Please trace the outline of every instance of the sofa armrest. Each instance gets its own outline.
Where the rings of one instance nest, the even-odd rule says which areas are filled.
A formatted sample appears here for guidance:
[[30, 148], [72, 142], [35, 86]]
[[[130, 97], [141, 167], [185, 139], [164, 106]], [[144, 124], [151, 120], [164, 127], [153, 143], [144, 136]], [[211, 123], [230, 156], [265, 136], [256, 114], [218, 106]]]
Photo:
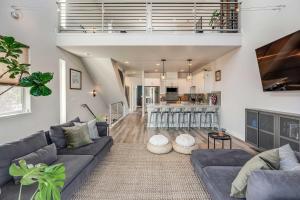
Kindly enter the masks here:
[[96, 126], [98, 131], [98, 133], [100, 137], [103, 136], [109, 136], [109, 125], [105, 122], [96, 122]]
[[279, 200], [296, 199], [300, 199], [300, 190], [299, 186], [300, 180], [300, 171], [293, 171], [271, 170], [258, 170], [251, 173], [248, 180], [247, 189], [246, 200]]

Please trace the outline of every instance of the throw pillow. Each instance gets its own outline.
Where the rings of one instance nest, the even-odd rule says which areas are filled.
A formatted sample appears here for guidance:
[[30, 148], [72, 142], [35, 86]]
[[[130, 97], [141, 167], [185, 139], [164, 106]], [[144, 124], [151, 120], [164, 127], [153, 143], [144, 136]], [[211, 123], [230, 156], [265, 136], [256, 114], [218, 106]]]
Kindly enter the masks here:
[[90, 139], [95, 139], [100, 138], [98, 132], [97, 126], [96, 125], [96, 121], [97, 123], [96, 119], [89, 121], [86, 123], [84, 123], [74, 122], [75, 126], [87, 125], [88, 126], [89, 134]]
[[89, 144], [93, 143], [93, 141], [89, 138], [88, 129], [87, 125], [82, 125], [82, 126], [64, 127], [63, 128], [67, 144], [67, 148], [76, 148]]
[[54, 126], [51, 126], [50, 129], [49, 134], [51, 139], [54, 144], [55, 142], [55, 144], [58, 149], [65, 148], [66, 146], [66, 140], [64, 134], [63, 127], [70, 127], [74, 126], [74, 122], [80, 122], [80, 120], [78, 117], [73, 120], [69, 121], [71, 122], [66, 122], [66, 123]]
[[[49, 165], [53, 163], [57, 160], [57, 152], [55, 144], [53, 142], [53, 144], [46, 146], [36, 151], [21, 157], [15, 159], [11, 162], [18, 165], [20, 160], [25, 160], [27, 164], [30, 164], [35, 165], [41, 163]], [[19, 183], [20, 177], [14, 177], [14, 179], [15, 183]]]
[[291, 148], [289, 144], [287, 144], [279, 148], [280, 165], [280, 169], [283, 170], [295, 170], [300, 168], [300, 163], [299, 163], [297, 158], [294, 152]]
[[[279, 156], [278, 149], [272, 149], [274, 150], [269, 150], [261, 153], [255, 156], [246, 163], [242, 168], [235, 179], [232, 184], [230, 196], [236, 198], [245, 198], [248, 178], [253, 171], [256, 170], [265, 169], [269, 170], [271, 169], [269, 166], [270, 164], [276, 168], [277, 170], [279, 167]], [[268, 163], [267, 163], [263, 160], [268, 160]]]

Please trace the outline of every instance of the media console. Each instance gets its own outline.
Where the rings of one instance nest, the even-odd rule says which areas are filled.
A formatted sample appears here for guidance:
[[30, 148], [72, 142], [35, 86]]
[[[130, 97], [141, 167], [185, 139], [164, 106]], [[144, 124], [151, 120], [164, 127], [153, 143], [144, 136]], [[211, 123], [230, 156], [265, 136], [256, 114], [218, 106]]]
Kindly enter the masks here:
[[300, 114], [296, 114], [274, 111], [259, 109], [246, 109], [246, 121], [245, 119], [246, 124], [245, 128], [246, 136], [246, 142], [252, 145], [259, 150], [265, 150], [279, 147], [286, 144], [290, 144], [293, 150], [298, 151], [300, 150]]

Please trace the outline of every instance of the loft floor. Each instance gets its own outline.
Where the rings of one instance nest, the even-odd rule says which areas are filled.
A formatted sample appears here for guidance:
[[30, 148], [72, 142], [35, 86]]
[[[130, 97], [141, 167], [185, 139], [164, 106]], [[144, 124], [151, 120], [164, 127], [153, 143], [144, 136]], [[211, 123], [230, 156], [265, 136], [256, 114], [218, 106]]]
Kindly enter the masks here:
[[[195, 137], [196, 141], [199, 145], [201, 149], [208, 149], [207, 133], [210, 131], [207, 129], [192, 128], [189, 130], [185, 129], [181, 129], [177, 130], [173, 128], [168, 129], [164, 128], [148, 128], [145, 123], [146, 121], [141, 112], [135, 112], [128, 115], [117, 124], [110, 130], [110, 134], [113, 138], [115, 143], [140, 144], [146, 144], [151, 136], [159, 133], [164, 135], [174, 142], [177, 135], [184, 133], [188, 133]], [[233, 137], [232, 142], [232, 148], [241, 149], [248, 151], [250, 153], [257, 153], [252, 149], [244, 142]], [[216, 141], [216, 148], [221, 148], [221, 143]], [[225, 148], [229, 148], [229, 142], [225, 142]], [[210, 141], [210, 147], [213, 148], [212, 138]]]

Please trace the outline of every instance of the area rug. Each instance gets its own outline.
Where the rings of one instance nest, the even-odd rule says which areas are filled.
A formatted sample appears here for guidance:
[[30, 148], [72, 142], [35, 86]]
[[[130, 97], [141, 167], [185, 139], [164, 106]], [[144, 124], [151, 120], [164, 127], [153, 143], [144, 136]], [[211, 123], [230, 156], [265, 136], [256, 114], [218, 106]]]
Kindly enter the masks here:
[[210, 197], [200, 179], [194, 173], [193, 168], [190, 162], [190, 156], [180, 154], [173, 152], [163, 155], [155, 155], [147, 151], [144, 144], [114, 144], [111, 150], [104, 160], [98, 164], [96, 168], [86, 180], [80, 190], [75, 193], [72, 200], [158, 200], [209, 200]]

